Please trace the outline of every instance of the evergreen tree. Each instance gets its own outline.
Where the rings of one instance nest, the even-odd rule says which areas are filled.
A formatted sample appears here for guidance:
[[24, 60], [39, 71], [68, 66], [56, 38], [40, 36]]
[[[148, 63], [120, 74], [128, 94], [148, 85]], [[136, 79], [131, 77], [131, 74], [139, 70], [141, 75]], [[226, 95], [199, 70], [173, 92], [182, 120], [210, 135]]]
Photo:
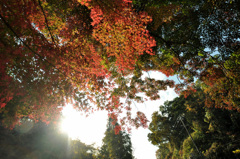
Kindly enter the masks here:
[[120, 125], [117, 124], [116, 122], [114, 126], [112, 123], [114, 121], [110, 118], [109, 117], [106, 133], [105, 131], [105, 136], [103, 140], [103, 145], [100, 150], [99, 159], [133, 159], [132, 151], [132, 147], [131, 140], [129, 136], [130, 135], [123, 131], [119, 131], [117, 134], [115, 131], [115, 127]]

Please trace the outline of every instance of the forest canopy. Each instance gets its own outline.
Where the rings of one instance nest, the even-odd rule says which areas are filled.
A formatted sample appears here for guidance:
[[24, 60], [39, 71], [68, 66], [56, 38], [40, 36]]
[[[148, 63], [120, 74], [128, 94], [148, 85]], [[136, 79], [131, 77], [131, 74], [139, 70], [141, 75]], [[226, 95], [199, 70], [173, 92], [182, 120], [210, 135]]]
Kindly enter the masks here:
[[184, 159], [188, 158], [201, 159], [206, 158], [213, 159], [236, 158], [240, 156], [239, 150], [240, 142], [239, 143], [240, 126], [239, 122], [240, 118], [240, 113], [235, 110], [217, 109], [213, 107], [210, 108], [206, 107], [204, 101], [205, 95], [201, 89], [197, 87], [197, 91], [186, 98], [183, 95], [178, 97], [171, 101], [168, 101], [159, 107], [159, 112], [154, 112], [152, 116], [152, 121], [149, 126], [150, 133], [148, 135], [149, 141], [154, 145], [158, 146], [158, 150], [156, 152], [156, 159], [164, 158], [167, 159], [184, 158]]
[[[210, 0], [178, 1], [173, 0], [167, 1], [152, 0], [147, 2], [143, 0], [106, 0], [102, 1], [94, 0], [24, 0], [20, 1], [12, 0], [0, 1], [0, 91], [0, 111], [5, 125], [11, 127], [15, 125], [23, 118], [27, 118], [48, 123], [57, 119], [61, 111], [62, 106], [70, 102], [74, 104], [75, 108], [88, 114], [98, 110], [107, 110], [116, 124], [120, 113], [126, 112], [126, 116], [119, 119], [121, 125], [127, 124], [147, 127], [147, 120], [143, 112], [131, 115], [131, 102], [144, 102], [143, 94], [151, 100], [160, 99], [158, 92], [173, 86], [177, 93], [187, 96], [196, 91], [194, 86], [197, 79], [205, 96], [205, 107], [212, 107], [240, 111], [239, 103], [240, 85], [240, 52], [240, 35], [239, 14], [240, 4], [239, 0], [221, 1]], [[157, 80], [150, 77], [141, 78], [144, 71], [155, 71], [163, 73], [167, 76], [174, 76], [178, 78], [178, 83], [171, 80]], [[125, 102], [120, 101], [125, 98]]]

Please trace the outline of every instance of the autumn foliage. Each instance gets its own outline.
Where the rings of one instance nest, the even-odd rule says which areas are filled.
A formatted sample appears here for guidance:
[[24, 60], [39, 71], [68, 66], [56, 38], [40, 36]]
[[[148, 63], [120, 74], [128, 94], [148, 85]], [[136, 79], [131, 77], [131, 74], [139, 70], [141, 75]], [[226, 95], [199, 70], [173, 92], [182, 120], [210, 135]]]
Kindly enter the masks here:
[[[5, 119], [6, 125], [14, 126], [22, 117], [27, 117], [36, 121], [41, 120], [47, 123], [57, 117], [61, 109], [59, 106], [63, 105], [67, 102], [74, 102], [76, 108], [87, 113], [100, 109], [105, 109], [109, 111], [110, 115], [118, 114], [123, 106], [119, 101], [120, 97], [110, 95], [115, 86], [114, 81], [109, 78], [116, 69], [118, 74], [127, 75], [135, 68], [136, 62], [141, 55], [146, 53], [152, 55], [154, 54], [152, 48], [156, 45], [154, 39], [146, 29], [146, 25], [152, 20], [145, 12], [137, 13], [130, 7], [131, 1], [100, 2], [96, 1], [69, 1], [64, 4], [58, 5], [58, 1], [7, 1], [1, 2], [1, 38], [0, 71], [1, 81], [0, 86], [1, 90], [0, 99], [1, 113], [5, 114]], [[90, 106], [90, 103], [97, 105], [97, 107]], [[112, 10], [111, 5], [116, 7], [114, 11]], [[140, 122], [144, 123], [145, 121], [141, 119]], [[104, 81], [107, 77], [108, 82]]]
[[[23, 1], [9, 0], [0, 3], [0, 37], [0, 111], [3, 116], [5, 125], [14, 126], [22, 117], [27, 117], [36, 121], [41, 120], [47, 123], [57, 118], [60, 114], [61, 108], [67, 103], [72, 102], [75, 108], [87, 114], [99, 110], [107, 110], [114, 120], [124, 124], [147, 127], [147, 120], [143, 112], [131, 115], [131, 105], [133, 101], [144, 102], [143, 98], [138, 94], [143, 94], [152, 100], [160, 99], [159, 91], [175, 86], [176, 92], [181, 93], [187, 96], [195, 91], [194, 85], [197, 79], [201, 83], [205, 94], [207, 93], [206, 106], [213, 107], [239, 110], [239, 40], [239, 34], [236, 27], [238, 23], [236, 15], [233, 11], [238, 12], [238, 3], [232, 2], [226, 6], [224, 2], [209, 1], [199, 4], [195, 2], [172, 2], [158, 1], [150, 2], [123, 0], [72, 0], [68, 1], [46, 0]], [[154, 71], [161, 72], [168, 77], [176, 74], [179, 81], [176, 86], [172, 80], [155, 80], [150, 77], [142, 79], [143, 71]], [[219, 48], [219, 56], [214, 55], [214, 51]], [[119, 120], [119, 114], [126, 113], [126, 115]], [[207, 47], [211, 51], [205, 51]]]

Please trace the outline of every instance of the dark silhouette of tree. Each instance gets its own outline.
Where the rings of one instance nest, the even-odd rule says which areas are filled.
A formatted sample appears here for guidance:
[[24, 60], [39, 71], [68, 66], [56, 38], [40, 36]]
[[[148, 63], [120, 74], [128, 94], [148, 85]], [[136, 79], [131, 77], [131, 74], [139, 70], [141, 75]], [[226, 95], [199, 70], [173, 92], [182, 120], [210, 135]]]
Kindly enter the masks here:
[[31, 120], [27, 119], [21, 119], [21, 125], [16, 127], [15, 129], [11, 130], [4, 128], [1, 124], [0, 129], [0, 146], [1, 144], [0, 153], [0, 158], [9, 159], [28, 158], [51, 159], [72, 159], [76, 158], [87, 159], [94, 159], [95, 157], [96, 149], [91, 146], [92, 145], [87, 145], [78, 140], [73, 140], [69, 139], [67, 135], [60, 132], [56, 126], [52, 124], [47, 125], [41, 122], [35, 123]]

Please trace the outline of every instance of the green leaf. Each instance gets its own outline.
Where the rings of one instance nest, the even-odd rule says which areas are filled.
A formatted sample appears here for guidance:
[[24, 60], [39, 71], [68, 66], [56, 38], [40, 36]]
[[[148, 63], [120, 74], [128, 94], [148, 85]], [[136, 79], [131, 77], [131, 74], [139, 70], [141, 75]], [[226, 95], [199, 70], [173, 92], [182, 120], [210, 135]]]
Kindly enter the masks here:
[[203, 56], [205, 55], [201, 52], [198, 52], [198, 56]]

